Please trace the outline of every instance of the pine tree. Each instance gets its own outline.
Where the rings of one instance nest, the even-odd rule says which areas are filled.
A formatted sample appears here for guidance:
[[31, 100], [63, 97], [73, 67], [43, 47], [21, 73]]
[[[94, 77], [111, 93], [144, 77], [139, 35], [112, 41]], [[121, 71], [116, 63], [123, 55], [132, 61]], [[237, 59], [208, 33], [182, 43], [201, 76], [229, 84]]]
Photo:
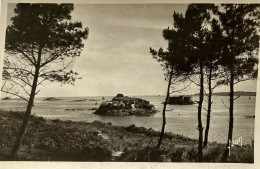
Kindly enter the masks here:
[[[34, 102], [35, 96], [38, 92], [36, 87], [46, 82], [54, 82], [69, 83], [73, 84], [76, 79], [77, 73], [71, 70], [73, 64], [76, 57], [80, 56], [81, 50], [84, 47], [83, 40], [87, 38], [88, 32], [87, 28], [84, 29], [81, 22], [71, 22], [71, 16], [70, 14], [74, 8], [72, 4], [39, 4], [19, 3], [14, 10], [15, 15], [12, 19], [12, 24], [6, 28], [6, 41], [5, 48], [6, 52], [4, 70], [3, 72], [7, 75], [3, 78], [4, 82], [2, 87], [2, 91], [15, 96], [19, 97], [28, 102], [24, 118], [12, 151], [12, 156], [16, 156], [18, 151], [29, 120]], [[28, 95], [29, 99], [25, 96]]]
[[222, 157], [222, 161], [226, 161], [228, 156], [229, 152], [230, 145], [232, 141], [234, 118], [234, 101], [238, 98], [234, 98], [234, 87], [237, 83], [257, 77], [257, 68], [258, 60], [256, 57], [258, 53], [258, 46], [259, 36], [257, 33], [257, 26], [259, 26], [259, 12], [256, 8], [260, 6], [256, 4], [223, 4], [219, 9], [218, 15], [221, 23], [222, 33], [223, 37], [221, 43], [222, 43], [221, 62], [223, 69], [222, 73], [225, 78], [225, 80], [221, 83], [228, 84], [230, 88], [229, 101], [230, 102], [229, 109], [229, 124], [228, 137], [225, 151]]
[[[174, 20], [174, 26], [171, 30], [170, 28], [163, 30], [163, 36], [168, 42], [168, 49], [164, 51], [161, 47], [158, 51], [150, 48], [150, 52], [157, 61], [161, 63], [161, 65], [165, 71], [165, 79], [167, 82], [167, 88], [166, 95], [163, 107], [162, 115], [163, 115], [162, 127], [160, 135], [156, 148], [157, 150], [160, 146], [162, 142], [164, 134], [166, 122], [166, 109], [170, 95], [174, 93], [182, 91], [189, 87], [190, 84], [184, 83], [187, 79], [186, 72], [190, 72], [188, 71], [192, 68], [186, 63], [184, 55], [185, 48], [184, 43], [185, 38], [184, 37], [184, 33], [182, 27], [182, 22], [184, 19], [182, 14], [174, 12], [173, 16]], [[180, 85], [181, 83], [184, 87], [179, 87]]]

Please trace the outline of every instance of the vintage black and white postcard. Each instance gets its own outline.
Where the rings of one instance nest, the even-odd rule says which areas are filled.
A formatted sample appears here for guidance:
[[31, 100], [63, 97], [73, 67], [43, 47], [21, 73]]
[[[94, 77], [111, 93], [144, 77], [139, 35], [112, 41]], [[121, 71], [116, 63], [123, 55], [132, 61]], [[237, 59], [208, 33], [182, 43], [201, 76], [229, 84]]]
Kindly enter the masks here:
[[24, 165], [31, 168], [48, 168], [55, 166], [59, 168], [85, 167], [104, 168], [166, 168], [209, 168], [257, 168], [259, 160], [259, 147], [257, 117], [259, 98], [257, 86], [259, 55], [260, 15], [260, 4], [253, 1], [236, 2], [232, 1], [184, 2], [174, 1], [87, 1], [10, 1], [4, 0], [1, 7], [1, 55], [0, 66], [1, 76], [0, 115], [0, 165], [7, 168], [9, 164], [19, 168]]

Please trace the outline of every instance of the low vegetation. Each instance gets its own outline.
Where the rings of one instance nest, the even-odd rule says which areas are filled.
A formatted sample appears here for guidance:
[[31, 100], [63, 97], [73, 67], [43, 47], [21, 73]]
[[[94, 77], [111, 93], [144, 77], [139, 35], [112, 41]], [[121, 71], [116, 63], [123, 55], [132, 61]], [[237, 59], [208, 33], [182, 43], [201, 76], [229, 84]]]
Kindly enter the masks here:
[[[160, 132], [142, 127], [131, 125], [126, 127], [114, 126], [110, 123], [104, 123], [96, 121], [91, 123], [81, 122], [54, 120], [49, 120], [42, 117], [30, 116], [29, 124], [21, 146], [21, 150], [16, 158], [10, 157], [10, 153], [20, 126], [24, 113], [20, 112], [8, 112], [0, 111], [0, 160], [5, 161], [13, 160], [52, 161], [116, 161], [139, 162], [193, 162], [197, 161], [197, 140], [171, 133], [165, 133], [165, 138], [160, 148], [156, 150], [157, 140]], [[232, 147], [232, 153], [228, 158], [228, 162], [235, 162], [254, 163], [253, 155], [254, 151], [252, 145], [248, 145], [241, 147]], [[203, 162], [220, 162], [222, 153], [225, 148], [225, 144], [219, 144], [215, 142], [209, 144], [204, 150]], [[122, 152], [120, 157], [113, 157], [116, 152]]]

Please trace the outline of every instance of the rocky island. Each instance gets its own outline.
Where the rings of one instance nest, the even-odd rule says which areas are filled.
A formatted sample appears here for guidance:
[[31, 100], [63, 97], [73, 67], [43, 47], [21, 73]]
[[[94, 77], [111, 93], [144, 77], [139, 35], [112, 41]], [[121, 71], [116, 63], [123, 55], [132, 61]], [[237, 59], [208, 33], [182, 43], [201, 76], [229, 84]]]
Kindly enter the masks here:
[[2, 98], [2, 100], [11, 100], [11, 98], [9, 97], [6, 97]]
[[125, 96], [122, 94], [117, 94], [116, 98], [115, 96], [111, 101], [105, 101], [104, 98], [100, 106], [94, 113], [99, 115], [112, 116], [123, 116], [134, 115], [145, 116], [150, 115], [154, 113], [156, 113], [156, 108], [155, 110], [154, 105], [150, 104], [149, 101], [144, 100], [140, 98], [133, 98], [126, 96]]
[[59, 101], [63, 99], [60, 98], [52, 97], [48, 97], [43, 100], [44, 101]]

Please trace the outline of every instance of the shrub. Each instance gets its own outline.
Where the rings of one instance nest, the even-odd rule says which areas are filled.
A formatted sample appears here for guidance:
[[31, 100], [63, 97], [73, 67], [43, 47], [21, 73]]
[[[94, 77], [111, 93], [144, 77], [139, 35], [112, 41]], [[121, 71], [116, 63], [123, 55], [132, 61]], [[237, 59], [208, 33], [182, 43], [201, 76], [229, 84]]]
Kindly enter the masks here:
[[184, 157], [183, 158], [185, 150], [184, 148], [179, 148], [177, 149], [171, 153], [171, 161], [174, 162], [183, 162], [184, 160], [183, 161]]
[[203, 159], [204, 162], [220, 162], [221, 160], [221, 158], [225, 149], [226, 148], [222, 145], [215, 145], [217, 146], [211, 145], [209, 148], [208, 146], [206, 150], [205, 148]]
[[122, 159], [123, 161], [140, 162], [162, 162], [166, 160], [165, 158], [167, 155], [166, 151], [164, 150], [158, 149], [160, 150], [156, 150], [155, 147], [147, 146], [145, 147], [137, 150], [137, 149], [132, 150], [128, 151], [127, 151], [122, 155]]
[[232, 147], [230, 157], [229, 155], [228, 160], [229, 162], [238, 163], [254, 163], [254, 150], [252, 146], [248, 145], [247, 146], [239, 147], [241, 146], [236, 146]]
[[194, 148], [190, 148], [192, 149], [188, 150], [187, 155], [187, 159], [189, 162], [193, 162], [197, 161], [197, 152]]

